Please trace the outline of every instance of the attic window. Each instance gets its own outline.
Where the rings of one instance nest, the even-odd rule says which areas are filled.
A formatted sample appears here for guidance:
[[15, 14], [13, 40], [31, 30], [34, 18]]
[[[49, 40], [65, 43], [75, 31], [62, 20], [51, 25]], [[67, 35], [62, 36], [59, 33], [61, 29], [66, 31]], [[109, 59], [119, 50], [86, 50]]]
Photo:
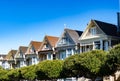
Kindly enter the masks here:
[[48, 44], [45, 44], [45, 48], [48, 48]]
[[92, 27], [90, 30], [91, 35], [96, 35], [96, 27]]

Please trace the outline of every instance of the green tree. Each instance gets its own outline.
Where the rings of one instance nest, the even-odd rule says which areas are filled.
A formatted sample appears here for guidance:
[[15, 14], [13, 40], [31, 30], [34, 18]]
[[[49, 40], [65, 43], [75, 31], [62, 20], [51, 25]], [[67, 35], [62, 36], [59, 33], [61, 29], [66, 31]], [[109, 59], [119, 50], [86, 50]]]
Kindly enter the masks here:
[[103, 69], [106, 69], [102, 67], [105, 65], [107, 58], [107, 52], [106, 52], [102, 50], [92, 50], [94, 51], [86, 52], [80, 55], [80, 61], [79, 61], [81, 65], [85, 68], [87, 68], [88, 72], [87, 70], [87, 75], [85, 76], [92, 78], [90, 79], [94, 79], [98, 76], [101, 76], [102, 77], [104, 73]]
[[[36, 70], [37, 75], [38, 73], [42, 73], [36, 77], [44, 77], [45, 80], [46, 79], [56, 79], [60, 77], [60, 73], [62, 70], [63, 65], [63, 61], [61, 60], [46, 60], [41, 62], [37, 65]], [[39, 79], [43, 79], [44, 78], [39, 78]]]
[[7, 74], [9, 79], [9, 81], [17, 81], [15, 80], [19, 81], [19, 69], [12, 69], [10, 70], [9, 70]]
[[33, 65], [29, 66], [20, 68], [21, 73], [22, 77], [20, 78], [24, 79], [29, 80], [34, 80], [36, 77], [35, 69], [36, 65]]
[[114, 72], [117, 72], [115, 71], [120, 70], [120, 44], [119, 44], [117, 45], [116, 45], [112, 48], [109, 50], [109, 55], [108, 53], [107, 58], [108, 58], [106, 64], [108, 68], [107, 69], [108, 73], [107, 71], [108, 75], [114, 74]]
[[92, 51], [83, 53], [74, 55], [69, 57], [65, 59], [64, 65], [64, 69], [67, 71], [64, 73], [69, 74], [71, 74], [67, 76], [77, 76], [77, 75], [86, 77], [90, 78], [94, 80], [97, 76], [102, 76], [104, 72], [103, 73], [103, 69], [106, 69], [102, 67], [105, 65], [107, 58], [107, 52], [100, 50], [94, 50]]
[[2, 67], [0, 70], [0, 81], [8, 81], [9, 79], [7, 74], [9, 71], [8, 70], [4, 70]]

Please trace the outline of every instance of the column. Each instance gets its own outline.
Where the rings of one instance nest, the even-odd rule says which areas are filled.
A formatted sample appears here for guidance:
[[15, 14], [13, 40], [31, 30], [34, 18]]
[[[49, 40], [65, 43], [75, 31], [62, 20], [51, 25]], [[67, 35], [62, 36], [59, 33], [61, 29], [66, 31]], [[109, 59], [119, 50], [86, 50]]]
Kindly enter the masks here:
[[74, 49], [71, 49], [72, 53], [73, 56], [74, 54]]
[[68, 52], [66, 48], [65, 53], [67, 58], [68, 56]]
[[109, 40], [109, 48], [111, 48], [111, 40]]
[[85, 53], [86, 51], [86, 45], [84, 46], [85, 48]]
[[82, 53], [82, 46], [80, 46], [80, 53]]
[[47, 60], [49, 60], [49, 57], [48, 59], [49, 56], [48, 57], [49, 54], [48, 52], [47, 55]]
[[103, 40], [100, 40], [100, 50], [103, 50]]
[[108, 41], [105, 41], [105, 51], [108, 51]]
[[51, 60], [53, 60], [53, 54], [51, 54]]
[[93, 40], [93, 50], [95, 50], [95, 45]]

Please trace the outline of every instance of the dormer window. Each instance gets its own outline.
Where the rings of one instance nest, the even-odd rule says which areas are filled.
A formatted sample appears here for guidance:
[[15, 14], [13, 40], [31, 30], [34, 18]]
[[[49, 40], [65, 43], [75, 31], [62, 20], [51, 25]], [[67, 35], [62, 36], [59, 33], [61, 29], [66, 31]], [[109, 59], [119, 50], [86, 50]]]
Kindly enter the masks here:
[[96, 35], [96, 27], [92, 27], [90, 30], [91, 35]]

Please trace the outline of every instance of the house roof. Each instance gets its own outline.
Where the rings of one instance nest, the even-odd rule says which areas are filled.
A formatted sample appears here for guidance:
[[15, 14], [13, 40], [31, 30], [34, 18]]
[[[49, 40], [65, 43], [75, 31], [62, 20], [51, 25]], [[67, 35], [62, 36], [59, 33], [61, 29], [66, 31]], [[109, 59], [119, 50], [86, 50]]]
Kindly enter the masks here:
[[4, 59], [11, 60], [9, 59], [14, 59], [15, 53], [16, 55], [17, 50], [10, 50], [6, 56], [6, 58]]
[[40, 47], [42, 43], [42, 42], [35, 41], [31, 41], [27, 50], [26, 54], [31, 54], [30, 48], [33, 47], [35, 51], [39, 51], [38, 50]]
[[41, 50], [44, 44], [44, 42], [45, 44], [47, 40], [48, 42], [49, 43], [51, 47], [55, 47], [56, 44], [59, 38], [60, 37], [50, 36], [46, 35], [44, 38], [44, 39], [41, 46], [40, 45], [39, 52]]
[[4, 60], [6, 57], [6, 55], [4, 54], [0, 54], [0, 60]]
[[25, 53], [26, 52], [28, 47], [24, 46], [20, 46], [19, 49], [22, 53]]
[[20, 46], [18, 49], [18, 50], [15, 56], [18, 57], [19, 57], [19, 52], [22, 52], [22, 54], [26, 54], [24, 53], [26, 52], [28, 47], [24, 46]]
[[42, 43], [42, 42], [35, 41], [31, 41], [30, 44], [31, 45], [36, 49], [34, 50], [38, 50]]
[[45, 36], [45, 37], [48, 41], [52, 47], [55, 47], [55, 45], [57, 42], [59, 38], [60, 37], [50, 36]]
[[79, 43], [79, 40], [78, 40], [80, 36], [81, 36], [83, 32], [81, 31], [69, 29], [65, 29], [64, 31], [66, 31], [70, 36], [75, 43]]
[[114, 36], [118, 36], [117, 31], [117, 26], [112, 24], [100, 21], [96, 20], [91, 20], [96, 24], [97, 24], [106, 35]]

